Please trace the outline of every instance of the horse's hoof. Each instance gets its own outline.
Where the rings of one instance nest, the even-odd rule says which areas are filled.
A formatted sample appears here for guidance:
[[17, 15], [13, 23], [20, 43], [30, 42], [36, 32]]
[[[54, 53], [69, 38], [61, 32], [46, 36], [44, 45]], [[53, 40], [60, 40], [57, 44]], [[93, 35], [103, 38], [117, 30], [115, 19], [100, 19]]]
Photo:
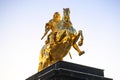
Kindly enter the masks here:
[[79, 54], [79, 56], [80, 56], [85, 53], [85, 51], [81, 51]]
[[80, 46], [82, 46], [83, 42], [81, 41], [79, 41], [78, 44]]

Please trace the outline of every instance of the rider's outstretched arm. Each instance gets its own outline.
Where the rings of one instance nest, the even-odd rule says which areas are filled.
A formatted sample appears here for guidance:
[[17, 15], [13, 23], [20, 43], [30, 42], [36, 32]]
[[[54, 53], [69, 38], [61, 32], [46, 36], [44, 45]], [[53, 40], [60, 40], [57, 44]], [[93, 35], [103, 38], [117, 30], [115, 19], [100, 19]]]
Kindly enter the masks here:
[[41, 39], [41, 40], [46, 36], [50, 29], [49, 26], [50, 26], [48, 22], [45, 26], [45, 32]]

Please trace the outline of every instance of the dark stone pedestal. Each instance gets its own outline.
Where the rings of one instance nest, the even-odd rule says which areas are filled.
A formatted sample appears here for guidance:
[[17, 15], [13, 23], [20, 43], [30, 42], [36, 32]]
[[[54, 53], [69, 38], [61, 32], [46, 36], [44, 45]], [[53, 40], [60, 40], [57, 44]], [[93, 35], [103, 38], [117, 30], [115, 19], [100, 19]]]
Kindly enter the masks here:
[[26, 79], [27, 80], [111, 80], [113, 79], [107, 78], [104, 77], [104, 72], [103, 70], [91, 67], [80, 65], [68, 62], [62, 61], [58, 61], [60, 62], [57, 62], [54, 64], [48, 67], [40, 72], [39, 72], [32, 76]]

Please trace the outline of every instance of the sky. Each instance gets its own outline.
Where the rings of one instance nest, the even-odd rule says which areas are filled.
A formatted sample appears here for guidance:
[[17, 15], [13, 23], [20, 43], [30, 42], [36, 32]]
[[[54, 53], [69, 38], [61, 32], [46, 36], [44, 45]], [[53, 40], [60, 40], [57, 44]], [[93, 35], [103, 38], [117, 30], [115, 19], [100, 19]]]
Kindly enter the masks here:
[[120, 55], [120, 35], [119, 37], [120, 31], [120, 1], [118, 0], [0, 0], [0, 80], [24, 80], [37, 72], [38, 65], [39, 61], [39, 57], [40, 51], [46, 39], [46, 37], [42, 40], [40, 39], [42, 36], [44, 32], [44, 28], [45, 24], [46, 23], [51, 19], [54, 13], [55, 12], [59, 12], [62, 17], [63, 8], [70, 8], [71, 13], [70, 14], [71, 21], [73, 25], [73, 26], [77, 31], [82, 29], [84, 37], [84, 42], [83, 46], [80, 47], [80, 49], [85, 51], [85, 54], [79, 57], [77, 51], [72, 48], [71, 49], [70, 51], [72, 56], [71, 60], [68, 54], [64, 59], [66, 61], [74, 63], [93, 67], [101, 69], [103, 69], [105, 77], [114, 79], [115, 80], [119, 80], [120, 78], [120, 61], [119, 63]]

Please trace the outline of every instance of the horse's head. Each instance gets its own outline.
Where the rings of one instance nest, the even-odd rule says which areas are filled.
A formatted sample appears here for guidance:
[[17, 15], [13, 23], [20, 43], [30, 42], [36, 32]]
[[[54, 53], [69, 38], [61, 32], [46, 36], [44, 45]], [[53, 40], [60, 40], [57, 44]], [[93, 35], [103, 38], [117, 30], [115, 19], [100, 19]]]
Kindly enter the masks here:
[[65, 22], [69, 22], [70, 20], [70, 9], [68, 8], [63, 8], [63, 21]]

